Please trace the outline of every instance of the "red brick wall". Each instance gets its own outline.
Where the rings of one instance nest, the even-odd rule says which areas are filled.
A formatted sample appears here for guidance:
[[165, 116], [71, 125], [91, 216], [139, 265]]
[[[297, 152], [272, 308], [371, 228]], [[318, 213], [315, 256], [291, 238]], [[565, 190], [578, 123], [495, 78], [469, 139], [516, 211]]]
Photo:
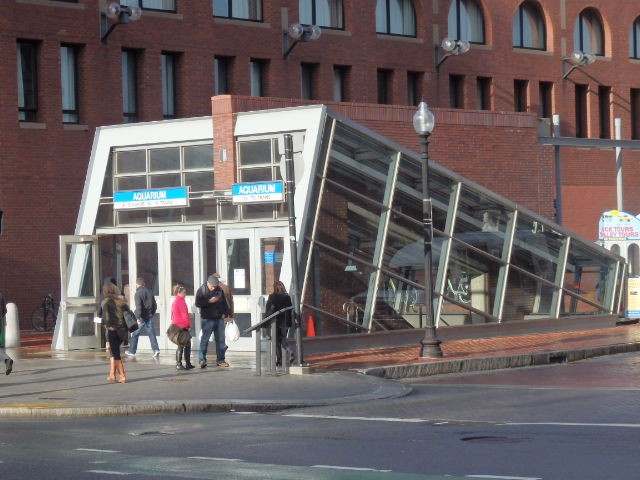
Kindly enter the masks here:
[[[535, 119], [539, 110], [538, 81], [554, 83], [553, 111], [561, 116], [563, 135], [574, 136], [574, 82], [589, 84], [589, 136], [599, 134], [597, 86], [611, 86], [613, 95], [612, 116], [622, 118], [622, 137], [630, 138], [629, 88], [639, 88], [638, 62], [628, 59], [628, 33], [632, 20], [640, 14], [640, 4], [635, 0], [539, 1], [547, 20], [548, 52], [520, 51], [510, 46], [513, 16], [521, 0], [481, 0], [486, 20], [487, 45], [474, 45], [469, 53], [448, 59], [436, 73], [434, 66], [434, 47], [447, 33], [448, 0], [415, 0], [418, 38], [376, 35], [373, 0], [345, 1], [345, 31], [324, 30], [319, 41], [298, 44], [286, 60], [282, 58], [283, 27], [298, 20], [296, 0], [264, 1], [264, 22], [247, 22], [213, 18], [210, 1], [179, 1], [177, 14], [145, 11], [140, 21], [116, 27], [105, 45], [100, 42], [99, 9], [106, 1], [79, 0], [77, 4], [44, 0], [6, 0], [0, 3], [0, 61], [5, 81], [0, 94], [0, 208], [4, 213], [4, 230], [0, 238], [0, 289], [18, 305], [24, 327], [31, 310], [44, 293], [59, 286], [57, 236], [74, 230], [95, 127], [122, 122], [121, 48], [140, 50], [140, 121], [161, 120], [160, 54], [164, 51], [178, 53], [178, 117], [210, 115], [213, 92], [213, 56], [233, 56], [231, 94], [249, 95], [249, 59], [268, 61], [267, 95], [287, 99], [300, 97], [300, 62], [318, 63], [317, 102], [332, 100], [333, 65], [349, 66], [347, 99], [354, 104], [332, 105], [336, 110], [413, 149], [419, 149], [410, 121], [414, 107], [407, 107], [407, 71], [422, 72], [422, 94], [438, 115], [430, 149], [433, 159], [547, 216], [553, 215], [553, 148], [535, 146]], [[563, 149], [564, 224], [594, 241], [600, 210], [615, 208], [615, 171], [612, 151]], [[600, 10], [605, 28], [606, 57], [562, 80], [562, 58], [573, 49], [573, 27], [578, 14], [586, 5]], [[39, 40], [39, 128], [21, 128], [17, 120], [16, 39]], [[65, 129], [61, 122], [59, 50], [60, 42], [82, 45], [79, 63], [80, 128]], [[492, 113], [449, 110], [449, 74], [465, 75], [465, 106], [476, 106], [476, 77], [491, 77], [493, 84]], [[625, 210], [640, 213], [640, 189], [635, 154], [625, 153]], [[376, 111], [377, 94], [376, 71], [380, 68], [392, 70], [391, 104]], [[529, 115], [513, 114], [513, 79], [529, 80]], [[232, 162], [217, 170], [216, 181], [226, 185], [234, 179]], [[233, 159], [233, 142], [227, 134], [216, 131], [224, 146]], [[591, 202], [592, 195], [606, 193], [608, 201]], [[214, 110], [214, 123], [223, 122]]]

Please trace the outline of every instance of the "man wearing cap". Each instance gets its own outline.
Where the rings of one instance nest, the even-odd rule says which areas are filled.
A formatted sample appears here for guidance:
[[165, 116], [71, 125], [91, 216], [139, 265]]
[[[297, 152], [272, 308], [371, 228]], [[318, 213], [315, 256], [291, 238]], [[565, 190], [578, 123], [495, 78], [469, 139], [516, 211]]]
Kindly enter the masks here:
[[213, 331], [216, 345], [216, 362], [217, 366], [225, 368], [230, 366], [225, 360], [225, 354], [227, 347], [225, 343], [225, 324], [224, 317], [229, 315], [229, 309], [225, 298], [224, 293], [220, 287], [218, 278], [212, 274], [207, 278], [207, 282], [198, 289], [195, 296], [195, 304], [200, 309], [202, 337], [201, 337], [199, 355], [199, 363], [201, 368], [205, 368], [207, 364], [206, 356], [210, 335]]

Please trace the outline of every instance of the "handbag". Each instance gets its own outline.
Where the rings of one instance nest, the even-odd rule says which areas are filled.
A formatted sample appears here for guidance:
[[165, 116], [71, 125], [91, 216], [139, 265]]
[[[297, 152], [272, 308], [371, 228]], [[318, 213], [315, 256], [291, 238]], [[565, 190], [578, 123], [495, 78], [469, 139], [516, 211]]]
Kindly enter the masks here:
[[230, 321], [225, 324], [225, 338], [227, 342], [233, 342], [237, 341], [240, 337], [240, 333], [239, 329], [237, 325], [234, 321]]
[[166, 332], [167, 336], [171, 342], [179, 346], [185, 346], [189, 345], [191, 340], [191, 336], [190, 332], [181, 328], [175, 324], [170, 324]]
[[133, 332], [137, 330], [138, 328], [138, 324], [137, 319], [135, 315], [130, 309], [126, 309], [123, 313], [124, 320], [127, 328], [129, 332]]

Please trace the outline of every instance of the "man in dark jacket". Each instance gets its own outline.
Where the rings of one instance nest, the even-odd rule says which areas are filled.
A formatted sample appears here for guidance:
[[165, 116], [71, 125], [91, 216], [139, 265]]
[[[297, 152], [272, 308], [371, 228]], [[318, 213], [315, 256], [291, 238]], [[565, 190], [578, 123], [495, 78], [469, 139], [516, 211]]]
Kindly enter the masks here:
[[135, 316], [137, 317], [139, 328], [131, 334], [130, 345], [129, 349], [124, 352], [129, 356], [135, 356], [137, 349], [138, 339], [143, 330], [147, 331], [153, 352], [153, 357], [157, 357], [161, 354], [157, 340], [157, 336], [154, 328], [153, 319], [157, 309], [157, 304], [153, 293], [146, 287], [144, 278], [141, 277], [136, 279], [136, 291], [134, 296], [135, 310]]
[[230, 366], [225, 360], [225, 354], [227, 347], [225, 343], [225, 322], [223, 317], [229, 315], [228, 305], [225, 299], [224, 293], [220, 287], [218, 278], [212, 274], [207, 278], [207, 282], [198, 289], [195, 296], [195, 304], [200, 309], [202, 337], [201, 336], [199, 355], [199, 363], [201, 368], [205, 368], [207, 365], [206, 355], [211, 334], [213, 332], [216, 345], [216, 362], [217, 366], [225, 368]]

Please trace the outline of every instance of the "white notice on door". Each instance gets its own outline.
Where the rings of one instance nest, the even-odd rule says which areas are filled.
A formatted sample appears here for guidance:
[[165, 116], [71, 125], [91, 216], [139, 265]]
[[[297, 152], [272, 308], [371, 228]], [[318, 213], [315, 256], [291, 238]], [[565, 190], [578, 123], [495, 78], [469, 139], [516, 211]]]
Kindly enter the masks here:
[[234, 288], [238, 289], [242, 289], [246, 288], [245, 281], [245, 269], [234, 269]]

